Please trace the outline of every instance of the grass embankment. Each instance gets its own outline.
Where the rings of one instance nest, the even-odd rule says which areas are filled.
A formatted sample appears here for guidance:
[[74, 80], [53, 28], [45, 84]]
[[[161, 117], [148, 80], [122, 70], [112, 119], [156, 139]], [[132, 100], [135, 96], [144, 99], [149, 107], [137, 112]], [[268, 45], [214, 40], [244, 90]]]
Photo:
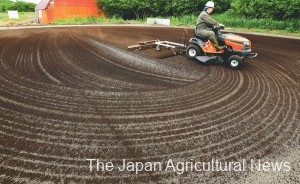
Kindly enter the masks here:
[[8, 13], [0, 13], [0, 26], [11, 26], [26, 25], [30, 25], [34, 23], [35, 19], [35, 12], [19, 12], [19, 19], [9, 19], [8, 17]]
[[[284, 21], [280, 21], [264, 19], [250, 19], [238, 17], [235, 17], [227, 13], [223, 14], [219, 14], [212, 15], [213, 18], [219, 22], [223, 23], [226, 27], [226, 29], [231, 29], [243, 31], [260, 32], [266, 33], [281, 34], [287, 35], [298, 36], [300, 37], [300, 30], [299, 19], [290, 20]], [[197, 20], [197, 16], [193, 16], [172, 17], [170, 22], [174, 25], [182, 25], [195, 26], [196, 20]]]
[[[246, 31], [277, 34], [297, 36], [300, 37], [300, 28], [299, 19], [290, 20], [286, 21], [280, 21], [264, 19], [249, 19], [235, 16], [234, 14], [228, 12], [223, 14], [212, 14], [213, 18], [222, 23], [226, 26], [226, 29], [229, 29], [241, 31]], [[65, 25], [68, 24], [107, 24], [143, 24], [147, 23], [145, 19], [135, 20], [124, 20], [121, 18], [112, 17], [108, 18], [102, 17], [89, 17], [87, 18], [73, 18], [61, 20], [58, 20], [51, 24]], [[30, 25], [34, 24], [35, 16], [35, 12], [19, 12], [20, 19], [8, 19], [7, 13], [0, 13], [0, 26]], [[198, 16], [192, 15], [186, 15], [188, 16], [174, 17], [169, 17], [171, 21], [171, 25], [176, 26], [187, 26], [194, 27]]]
[[142, 20], [125, 20], [121, 18], [112, 17], [108, 18], [102, 16], [100, 17], [96, 17], [78, 18], [74, 18], [58, 20], [55, 21], [54, 24], [62, 25], [69, 24], [145, 24], [146, 21], [141, 19]]
[[[281, 34], [285, 35], [300, 36], [300, 29], [299, 20], [280, 21], [263, 19], [250, 19], [238, 17], [235, 17], [227, 13], [223, 14], [219, 14], [213, 15], [213, 18], [222, 23], [229, 29], [243, 31], [259, 32], [264, 33]], [[101, 17], [89, 17], [87, 18], [75, 18], [55, 21], [54, 24], [99, 24], [99, 23], [103, 24], [107, 23], [128, 24], [146, 24], [146, 19], [134, 20], [124, 20], [120, 18], [113, 17], [109, 18]], [[171, 21], [171, 25], [176, 26], [187, 26], [194, 27], [198, 16], [190, 15], [189, 16], [173, 17], [169, 17]]]

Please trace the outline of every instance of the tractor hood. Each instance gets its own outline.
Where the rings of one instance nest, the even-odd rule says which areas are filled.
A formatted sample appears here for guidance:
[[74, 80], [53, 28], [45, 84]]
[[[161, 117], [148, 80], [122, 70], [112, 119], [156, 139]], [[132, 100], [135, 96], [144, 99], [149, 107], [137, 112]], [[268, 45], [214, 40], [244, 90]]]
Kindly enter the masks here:
[[232, 46], [233, 49], [236, 50], [247, 50], [251, 49], [251, 42], [246, 38], [245, 37], [233, 34], [225, 34], [224, 37], [226, 46], [227, 45]]
[[242, 36], [233, 34], [227, 34], [225, 38], [225, 40], [229, 41], [240, 42], [241, 43], [249, 41], [248, 39]]

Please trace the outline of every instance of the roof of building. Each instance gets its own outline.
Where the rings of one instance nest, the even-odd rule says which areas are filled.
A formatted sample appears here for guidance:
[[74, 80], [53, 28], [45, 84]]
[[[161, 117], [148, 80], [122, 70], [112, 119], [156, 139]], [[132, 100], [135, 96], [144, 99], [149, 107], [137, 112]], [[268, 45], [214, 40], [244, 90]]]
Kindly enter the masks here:
[[42, 0], [40, 3], [39, 2], [35, 8], [35, 10], [42, 10], [46, 9], [46, 8], [51, 0]]

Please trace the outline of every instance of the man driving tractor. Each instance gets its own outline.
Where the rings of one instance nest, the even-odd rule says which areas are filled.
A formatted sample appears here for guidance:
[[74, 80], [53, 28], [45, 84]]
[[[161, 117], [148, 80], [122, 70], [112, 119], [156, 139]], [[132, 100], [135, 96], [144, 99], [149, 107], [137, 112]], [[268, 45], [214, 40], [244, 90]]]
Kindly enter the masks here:
[[209, 39], [217, 49], [217, 50], [221, 50], [224, 49], [224, 46], [219, 46], [215, 33], [212, 30], [213, 27], [216, 26], [220, 27], [224, 26], [223, 24], [219, 23], [208, 15], [213, 12], [214, 8], [214, 2], [210, 1], [209, 0], [206, 4], [204, 9], [200, 14], [197, 20], [196, 30], [197, 34], [203, 37], [205, 37]]

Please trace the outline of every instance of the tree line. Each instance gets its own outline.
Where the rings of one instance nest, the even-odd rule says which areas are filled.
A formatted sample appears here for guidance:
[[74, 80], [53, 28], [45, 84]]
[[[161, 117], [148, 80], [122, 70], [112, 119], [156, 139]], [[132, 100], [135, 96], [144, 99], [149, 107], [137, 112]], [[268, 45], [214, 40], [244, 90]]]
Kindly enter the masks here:
[[[125, 19], [143, 19], [149, 17], [162, 17], [190, 15], [198, 15], [202, 10], [206, 4], [207, 0], [199, 0], [195, 1], [191, 0], [97, 0], [99, 7], [106, 11], [110, 16], [114, 16], [119, 17]], [[300, 0], [267, 0], [214, 0], [216, 8], [214, 13], [224, 13], [228, 11], [232, 14], [240, 17], [260, 19], [286, 20], [293, 19], [298, 19], [300, 14], [299, 8], [300, 8]]]
[[7, 12], [9, 10], [18, 10], [20, 12], [34, 12], [35, 10], [36, 4], [34, 3], [30, 3], [19, 0], [18, 0], [15, 2], [8, 0], [0, 0], [0, 12]]

